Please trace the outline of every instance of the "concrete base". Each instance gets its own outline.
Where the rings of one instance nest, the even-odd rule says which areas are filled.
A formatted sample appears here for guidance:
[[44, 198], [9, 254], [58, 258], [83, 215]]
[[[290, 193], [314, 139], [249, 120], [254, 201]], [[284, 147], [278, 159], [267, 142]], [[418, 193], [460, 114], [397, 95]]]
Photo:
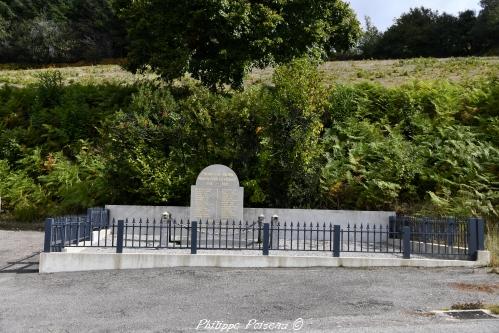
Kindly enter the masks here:
[[163, 268], [170, 267], [209, 267], [232, 268], [299, 268], [322, 267], [474, 267], [487, 266], [490, 262], [490, 253], [486, 251], [480, 251], [477, 261], [426, 259], [371, 258], [364, 258], [347, 257], [343, 258], [323, 257], [291, 256], [269, 256], [257, 255], [253, 256], [237, 255], [222, 255], [200, 254], [195, 255], [183, 254], [160, 254], [138, 253], [115, 254], [103, 253], [42, 253], [40, 256], [39, 273], [46, 273], [99, 270]]
[[476, 263], [478, 263], [482, 266], [489, 266], [491, 263], [491, 252], [489, 251], [477, 251], [477, 258]]

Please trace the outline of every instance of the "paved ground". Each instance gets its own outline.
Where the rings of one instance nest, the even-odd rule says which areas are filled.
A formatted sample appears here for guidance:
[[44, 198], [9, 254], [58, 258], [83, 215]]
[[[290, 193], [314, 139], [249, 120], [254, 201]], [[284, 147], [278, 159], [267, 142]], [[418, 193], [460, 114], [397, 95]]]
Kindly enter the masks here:
[[[499, 275], [488, 273], [486, 269], [424, 269], [402, 268], [364, 269], [189, 269], [185, 268], [132, 271], [111, 271], [39, 275], [35, 273], [37, 256], [22, 260], [40, 249], [43, 237], [41, 233], [0, 231], [0, 332], [193, 332], [201, 322], [201, 328], [207, 328], [206, 321], [222, 321], [226, 324], [240, 324], [239, 330], [244, 332], [249, 320], [257, 320], [251, 327], [258, 332], [260, 322], [288, 324], [288, 331], [293, 331], [293, 324], [300, 326], [303, 320], [302, 332], [439, 332], [499, 332], [499, 319], [462, 321], [431, 315], [429, 311], [447, 308], [456, 303], [481, 301], [485, 303], [499, 304]], [[221, 332], [215, 329], [207, 331]]]

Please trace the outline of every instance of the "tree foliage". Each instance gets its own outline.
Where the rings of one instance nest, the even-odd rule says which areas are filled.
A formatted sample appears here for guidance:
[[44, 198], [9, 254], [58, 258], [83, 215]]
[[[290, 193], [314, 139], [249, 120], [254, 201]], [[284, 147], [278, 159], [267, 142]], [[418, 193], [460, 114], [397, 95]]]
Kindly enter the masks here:
[[340, 0], [323, 0], [317, 1], [295, 0], [230, 0], [226, 1], [212, 0], [146, 0], [120, 0], [116, 2], [120, 17], [125, 21], [128, 32], [129, 42], [128, 63], [127, 68], [134, 72], [151, 69], [160, 74], [163, 79], [170, 82], [188, 73], [213, 89], [227, 83], [233, 87], [241, 87], [245, 73], [253, 67], [264, 67], [275, 63], [279, 64], [307, 54], [320, 57], [330, 52], [347, 49], [355, 42], [360, 31], [358, 21], [349, 6]]
[[48, 1], [36, 0], [0, 0], [0, 62], [45, 64], [52, 62], [69, 62], [81, 60], [94, 61], [104, 58], [119, 57], [124, 55], [123, 49], [125, 44], [125, 32], [111, 5], [111, 0], [89, 0], [85, 1], [67, 0], [52, 0]]
[[371, 18], [366, 16], [365, 19], [365, 29], [362, 34], [357, 47], [356, 53], [360, 53], [363, 57], [368, 58], [372, 58], [376, 56], [378, 51], [378, 47], [382, 34], [376, 27], [372, 22]]
[[381, 34], [368, 22], [363, 38], [358, 46], [361, 52], [360, 56], [366, 58], [401, 58], [424, 57], [443, 57], [498, 54], [499, 44], [499, 0], [486, 0], [481, 2], [482, 9], [478, 14], [471, 10], [463, 11], [456, 16], [445, 13], [439, 13], [425, 7], [413, 8], [408, 12], [402, 14], [388, 30]]
[[498, 54], [499, 50], [499, 1], [497, 0], [481, 0], [480, 2], [482, 9], [477, 19], [477, 23], [473, 30], [473, 37], [477, 39], [477, 42], [480, 46], [483, 53]]

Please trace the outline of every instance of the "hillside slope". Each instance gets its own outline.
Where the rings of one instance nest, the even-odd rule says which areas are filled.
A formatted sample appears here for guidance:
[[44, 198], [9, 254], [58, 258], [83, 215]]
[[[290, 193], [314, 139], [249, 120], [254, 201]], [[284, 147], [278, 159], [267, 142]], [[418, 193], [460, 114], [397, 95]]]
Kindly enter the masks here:
[[[328, 83], [337, 82], [341, 83], [378, 82], [385, 86], [398, 86], [414, 80], [427, 80], [444, 79], [454, 82], [464, 82], [490, 76], [499, 76], [499, 57], [468, 58], [449, 58], [445, 59], [425, 58], [419, 58], [403, 60], [338, 61], [326, 62], [319, 67]], [[142, 75], [135, 75], [123, 70], [119, 65], [98, 65], [94, 66], [67, 67], [57, 68], [62, 74], [67, 83], [97, 83], [108, 82], [112, 83], [125, 82], [129, 83], [146, 78], [156, 77], [152, 74]], [[10, 70], [4, 69], [0, 71], [0, 85], [9, 84], [17, 86], [24, 86], [38, 81], [38, 75], [47, 69]], [[273, 68], [263, 70], [255, 69], [246, 80], [246, 86], [259, 82], [270, 83], [273, 72]]]

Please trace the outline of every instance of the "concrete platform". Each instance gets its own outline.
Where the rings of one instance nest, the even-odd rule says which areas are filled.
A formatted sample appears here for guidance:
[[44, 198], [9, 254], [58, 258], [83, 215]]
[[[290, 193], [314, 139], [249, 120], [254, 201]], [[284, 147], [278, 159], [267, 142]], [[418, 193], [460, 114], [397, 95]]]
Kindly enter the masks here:
[[39, 273], [46, 273], [99, 270], [142, 269], [176, 267], [209, 267], [232, 268], [300, 268], [323, 267], [424, 267], [432, 268], [441, 267], [480, 267], [490, 265], [490, 253], [486, 251], [479, 251], [477, 261], [426, 259], [376, 258], [364, 257], [350, 257], [338, 258], [330, 257], [296, 256], [231, 255], [217, 254], [168, 254], [146, 253], [125, 253], [121, 254], [111, 253], [74, 253], [68, 252], [64, 253], [42, 253], [40, 256]]

